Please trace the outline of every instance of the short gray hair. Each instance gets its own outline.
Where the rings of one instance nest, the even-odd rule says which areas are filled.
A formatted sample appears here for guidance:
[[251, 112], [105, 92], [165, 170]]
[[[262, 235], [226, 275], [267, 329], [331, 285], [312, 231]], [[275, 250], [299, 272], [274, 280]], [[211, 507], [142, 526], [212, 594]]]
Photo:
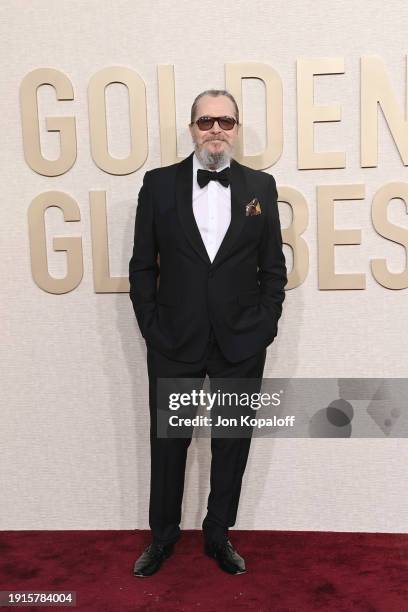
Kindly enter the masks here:
[[232, 94], [225, 90], [210, 89], [202, 92], [198, 94], [193, 103], [191, 109], [191, 121], [190, 126], [194, 123], [198, 105], [199, 100], [204, 96], [213, 96], [211, 97], [225, 96], [230, 99], [234, 106], [235, 112], [235, 117], [239, 126], [239, 111], [237, 103], [235, 99]]

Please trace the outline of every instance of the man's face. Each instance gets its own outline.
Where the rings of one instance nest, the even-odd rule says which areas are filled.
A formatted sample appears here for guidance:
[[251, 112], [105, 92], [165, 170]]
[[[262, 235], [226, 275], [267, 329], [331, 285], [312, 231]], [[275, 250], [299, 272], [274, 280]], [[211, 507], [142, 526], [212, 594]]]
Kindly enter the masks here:
[[[192, 138], [197, 152], [208, 158], [212, 157], [217, 158], [223, 153], [231, 158], [238, 135], [238, 124], [234, 125], [233, 129], [229, 130], [224, 130], [219, 127], [218, 122], [215, 122], [212, 128], [207, 131], [201, 131], [198, 127], [196, 123], [189, 127]], [[228, 116], [236, 118], [234, 106], [231, 100], [225, 96], [204, 96], [199, 100], [198, 105], [195, 120], [202, 116], [218, 117], [223, 116]]]

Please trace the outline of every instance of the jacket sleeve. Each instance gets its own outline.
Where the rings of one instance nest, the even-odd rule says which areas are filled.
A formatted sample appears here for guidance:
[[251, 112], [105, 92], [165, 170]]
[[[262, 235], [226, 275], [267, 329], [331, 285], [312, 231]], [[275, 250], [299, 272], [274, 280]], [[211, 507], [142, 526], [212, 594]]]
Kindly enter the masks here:
[[159, 274], [159, 266], [157, 260], [158, 248], [154, 224], [154, 211], [150, 188], [150, 171], [147, 171], [144, 176], [143, 183], [138, 196], [138, 204], [136, 212], [133, 251], [129, 264], [130, 297], [139, 327], [143, 336], [147, 328], [155, 316], [157, 279]]
[[282, 311], [282, 305], [285, 298], [285, 293], [284, 288], [287, 283], [287, 272], [285, 258], [282, 246], [282, 239], [278, 205], [278, 195], [274, 177], [270, 175], [269, 197], [265, 207], [266, 216], [264, 229], [258, 254], [258, 278], [261, 294], [261, 303], [275, 313], [276, 321], [280, 318]]

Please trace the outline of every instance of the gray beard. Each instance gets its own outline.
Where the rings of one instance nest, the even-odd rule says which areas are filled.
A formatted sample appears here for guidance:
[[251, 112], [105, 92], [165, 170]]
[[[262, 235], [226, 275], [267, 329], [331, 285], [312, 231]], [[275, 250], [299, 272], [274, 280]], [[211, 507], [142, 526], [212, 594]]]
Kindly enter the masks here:
[[196, 143], [195, 146], [195, 152], [199, 160], [204, 168], [214, 170], [220, 167], [230, 164], [231, 157], [230, 153], [225, 151], [215, 152], [210, 152], [202, 147], [201, 151]]

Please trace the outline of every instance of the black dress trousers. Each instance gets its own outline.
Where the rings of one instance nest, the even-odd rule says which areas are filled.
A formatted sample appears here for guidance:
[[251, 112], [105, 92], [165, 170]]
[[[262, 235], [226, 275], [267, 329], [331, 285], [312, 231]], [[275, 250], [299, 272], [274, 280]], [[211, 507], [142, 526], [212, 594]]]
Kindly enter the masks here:
[[[214, 379], [250, 379], [251, 389], [259, 392], [261, 385], [266, 356], [266, 348], [245, 360], [235, 363], [228, 362], [221, 352], [211, 329], [208, 345], [200, 361], [192, 363], [178, 361], [170, 359], [147, 344], [147, 362], [149, 381], [151, 468], [149, 515], [149, 522], [154, 542], [161, 544], [177, 541], [179, 537], [187, 451], [192, 437], [157, 437], [157, 381], [162, 378], [174, 378], [193, 379], [197, 390], [201, 389], [206, 375], [210, 378], [211, 393], [217, 391], [213, 386]], [[246, 465], [251, 441], [251, 434], [244, 437], [217, 437], [211, 436], [211, 458], [210, 491], [207, 507], [207, 512], [202, 525], [205, 538], [209, 541], [222, 542], [228, 538], [228, 528], [235, 524], [240, 496], [242, 480]]]

